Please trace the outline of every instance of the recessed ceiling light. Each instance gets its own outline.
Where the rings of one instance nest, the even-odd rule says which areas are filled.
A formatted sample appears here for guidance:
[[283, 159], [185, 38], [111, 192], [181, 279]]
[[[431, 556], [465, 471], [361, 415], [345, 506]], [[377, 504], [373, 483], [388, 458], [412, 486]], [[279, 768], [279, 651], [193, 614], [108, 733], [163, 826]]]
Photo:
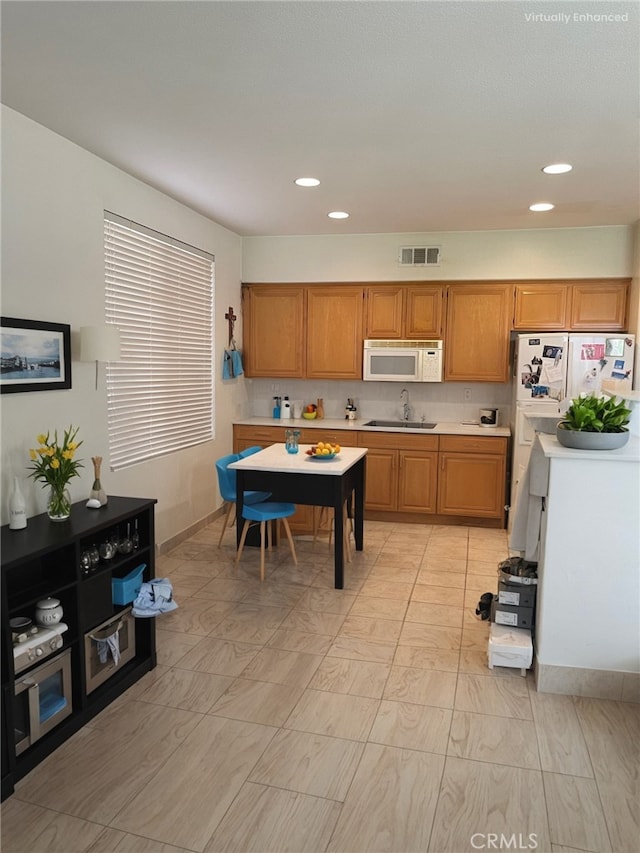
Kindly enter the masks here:
[[317, 186], [321, 183], [318, 179], [311, 177], [303, 177], [295, 180], [295, 184], [299, 186], [306, 187], [313, 187]]
[[349, 213], [342, 211], [334, 211], [327, 214], [329, 218], [338, 219], [345, 219], [349, 217]]
[[536, 212], [540, 212], [552, 210], [556, 206], [550, 203], [536, 203], [529, 206], [529, 210]]
[[542, 171], [547, 174], [561, 174], [566, 173], [572, 170], [572, 165], [567, 163], [557, 163], [548, 165], [542, 168]]

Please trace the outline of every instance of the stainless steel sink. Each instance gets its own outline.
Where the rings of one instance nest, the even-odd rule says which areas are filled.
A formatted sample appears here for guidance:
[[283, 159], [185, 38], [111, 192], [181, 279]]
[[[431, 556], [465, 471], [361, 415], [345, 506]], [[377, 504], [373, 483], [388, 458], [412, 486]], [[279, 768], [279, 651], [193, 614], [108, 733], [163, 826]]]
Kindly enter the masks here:
[[372, 420], [365, 423], [364, 426], [394, 428], [421, 429], [433, 429], [436, 425], [435, 423], [417, 422], [404, 421], [400, 420]]

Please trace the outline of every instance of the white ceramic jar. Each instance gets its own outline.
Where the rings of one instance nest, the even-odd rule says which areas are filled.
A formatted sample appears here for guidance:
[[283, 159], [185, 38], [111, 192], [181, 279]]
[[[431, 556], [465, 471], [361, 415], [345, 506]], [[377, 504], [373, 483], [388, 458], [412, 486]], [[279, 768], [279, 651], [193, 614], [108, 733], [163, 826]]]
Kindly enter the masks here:
[[36, 623], [42, 626], [51, 626], [60, 622], [63, 615], [63, 609], [58, 599], [52, 597], [48, 597], [36, 603], [35, 618]]

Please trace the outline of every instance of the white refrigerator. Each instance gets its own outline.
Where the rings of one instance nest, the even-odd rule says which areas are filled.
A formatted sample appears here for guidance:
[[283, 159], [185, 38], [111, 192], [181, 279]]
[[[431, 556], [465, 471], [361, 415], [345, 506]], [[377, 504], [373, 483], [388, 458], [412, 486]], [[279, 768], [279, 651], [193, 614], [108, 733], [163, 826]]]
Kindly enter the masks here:
[[526, 471], [535, 432], [548, 432], [554, 434], [556, 426], [573, 399], [583, 393], [602, 394], [602, 382], [607, 381], [608, 388], [615, 387], [616, 392], [622, 394], [631, 390], [635, 348], [635, 336], [623, 333], [574, 333], [526, 333], [517, 336], [514, 360], [514, 381], [512, 433], [513, 447], [511, 478], [510, 526], [517, 499], [519, 485]]

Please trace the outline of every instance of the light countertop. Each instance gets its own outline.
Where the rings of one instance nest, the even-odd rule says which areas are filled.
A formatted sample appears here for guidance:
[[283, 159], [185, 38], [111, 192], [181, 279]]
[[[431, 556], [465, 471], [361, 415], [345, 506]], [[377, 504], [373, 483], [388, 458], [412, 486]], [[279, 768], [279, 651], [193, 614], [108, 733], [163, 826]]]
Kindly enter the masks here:
[[289, 454], [284, 443], [277, 443], [259, 452], [246, 457], [228, 465], [232, 469], [273, 472], [294, 474], [307, 473], [321, 475], [342, 475], [360, 459], [367, 454], [366, 448], [358, 448], [344, 447], [334, 459], [313, 458], [304, 452], [312, 445], [300, 444], [298, 454]]
[[285, 420], [266, 417], [254, 417], [235, 421], [234, 424], [239, 425], [279, 427], [285, 429], [300, 429], [339, 430], [369, 432], [393, 432], [432, 435], [453, 435], [509, 437], [511, 433], [509, 427], [483, 427], [478, 424], [447, 422], [440, 422], [432, 429], [427, 429], [400, 427], [370, 427], [364, 425], [370, 420], [374, 420], [374, 417], [351, 421], [344, 419], [289, 419]]
[[628, 462], [640, 462], [640, 437], [633, 435], [629, 436], [629, 440], [625, 446], [614, 450], [596, 451], [567, 448], [560, 444], [555, 436], [544, 434], [539, 434], [540, 442], [545, 455], [549, 458], [554, 458], [571, 460], [582, 459], [594, 462], [600, 461], [617, 462], [623, 461]]

